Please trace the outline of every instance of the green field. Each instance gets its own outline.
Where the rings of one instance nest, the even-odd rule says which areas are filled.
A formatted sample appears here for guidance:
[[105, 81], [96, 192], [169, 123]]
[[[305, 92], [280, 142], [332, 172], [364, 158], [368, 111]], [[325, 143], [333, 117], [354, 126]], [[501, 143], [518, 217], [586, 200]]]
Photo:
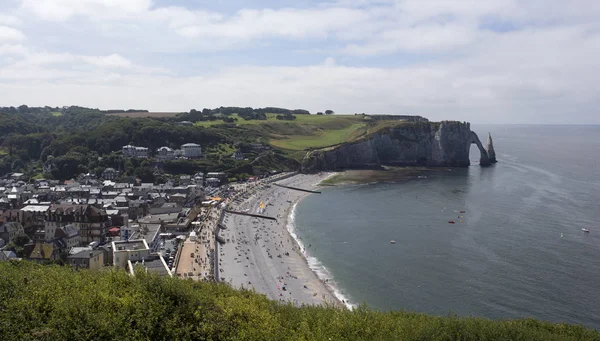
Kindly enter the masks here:
[[331, 130], [325, 129], [316, 130], [312, 135], [289, 135], [279, 139], [272, 138], [268, 141], [272, 146], [289, 150], [304, 150], [312, 148], [321, 148], [336, 145], [345, 142], [349, 142], [358, 137], [365, 131], [366, 123], [356, 123], [348, 125], [344, 128]]
[[[266, 139], [271, 146], [291, 152], [331, 146], [346, 142], [352, 141], [366, 134], [369, 120], [363, 116], [351, 115], [295, 115], [296, 119], [292, 121], [276, 120], [276, 114], [267, 114], [267, 120], [246, 120], [234, 114], [228, 117], [237, 118], [236, 125], [255, 132]], [[210, 121], [196, 122], [195, 126], [209, 127], [220, 124], [224, 124], [222, 120]]]
[[58, 117], [63, 115], [61, 114], [63, 113], [58, 112], [51, 112], [52, 116]]

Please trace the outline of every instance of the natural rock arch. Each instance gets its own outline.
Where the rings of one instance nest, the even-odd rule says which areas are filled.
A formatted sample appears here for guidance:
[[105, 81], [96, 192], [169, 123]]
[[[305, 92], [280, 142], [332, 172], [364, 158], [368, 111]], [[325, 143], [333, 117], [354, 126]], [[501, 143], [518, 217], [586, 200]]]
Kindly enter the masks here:
[[487, 145], [486, 150], [487, 150], [490, 164], [498, 163], [497, 162], [495, 151], [493, 144], [493, 139], [492, 141], [491, 133], [488, 133]]
[[491, 164], [489, 158], [488, 152], [486, 150], [475, 132], [471, 132], [470, 136], [470, 140], [468, 146], [470, 150], [471, 143], [472, 144], [476, 144], [480, 152], [480, 166], [488, 166]]

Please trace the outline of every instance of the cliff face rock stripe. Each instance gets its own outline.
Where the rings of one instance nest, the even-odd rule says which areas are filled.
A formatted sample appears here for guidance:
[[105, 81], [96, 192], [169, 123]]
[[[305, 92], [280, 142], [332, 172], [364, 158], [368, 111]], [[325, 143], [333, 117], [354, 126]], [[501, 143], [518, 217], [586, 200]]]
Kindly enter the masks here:
[[488, 133], [487, 146], [487, 150], [489, 158], [489, 162], [492, 163], [497, 163], [496, 156], [493, 144], [493, 139], [492, 141], [491, 133]]
[[425, 166], [466, 167], [470, 165], [469, 154], [471, 144], [476, 144], [481, 154], [480, 166], [490, 166], [490, 159], [487, 151], [476, 134], [470, 130], [470, 124], [465, 122], [449, 122], [445, 121], [440, 123], [424, 122], [402, 125], [383, 132], [374, 134], [367, 140], [312, 151], [307, 154], [301, 164], [301, 171], [307, 173], [327, 170], [377, 168], [383, 165], [396, 166]]

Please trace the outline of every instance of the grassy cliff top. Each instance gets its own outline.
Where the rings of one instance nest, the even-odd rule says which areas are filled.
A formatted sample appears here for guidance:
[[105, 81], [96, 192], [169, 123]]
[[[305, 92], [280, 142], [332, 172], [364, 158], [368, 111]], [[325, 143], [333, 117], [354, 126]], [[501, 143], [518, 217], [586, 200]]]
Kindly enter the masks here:
[[265, 296], [248, 291], [237, 291], [223, 284], [215, 284], [147, 275], [140, 271], [136, 277], [131, 277], [123, 271], [108, 270], [99, 272], [75, 271], [67, 267], [41, 266], [24, 261], [0, 263], [0, 329], [4, 340], [279, 340], [600, 340], [600, 334], [584, 327], [564, 324], [551, 324], [530, 319], [494, 321], [478, 318], [438, 317], [406, 312], [379, 312], [363, 307], [350, 311], [341, 308], [312, 306], [298, 308], [268, 300]]
[[[395, 119], [387, 119], [380, 117], [375, 120], [373, 116], [353, 115], [296, 115], [296, 119], [292, 121], [277, 120], [275, 114], [267, 114], [267, 120], [245, 120], [234, 114], [230, 118], [238, 118], [237, 126], [251, 132], [257, 136], [261, 136], [262, 141], [290, 154], [296, 154], [302, 157], [307, 150], [324, 148], [338, 145], [343, 143], [354, 142], [367, 138], [374, 133], [382, 131], [401, 125], [412, 125], [413, 123]], [[219, 121], [204, 121], [195, 123], [199, 126], [209, 127], [223, 123]]]

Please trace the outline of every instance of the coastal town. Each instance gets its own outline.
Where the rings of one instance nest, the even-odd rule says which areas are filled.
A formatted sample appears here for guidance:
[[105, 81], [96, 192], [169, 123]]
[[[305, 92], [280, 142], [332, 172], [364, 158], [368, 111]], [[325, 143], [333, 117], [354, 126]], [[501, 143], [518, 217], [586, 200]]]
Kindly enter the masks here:
[[516, 0], [345, 0], [277, 1], [129, 0], [0, 0], [0, 341], [178, 340], [345, 341], [375, 340], [428, 341], [600, 341], [600, 197], [600, 126], [597, 55], [600, 50], [600, 1]]
[[[319, 278], [309, 267], [302, 247], [289, 233], [287, 219], [293, 204], [308, 194], [273, 185], [277, 182], [308, 188], [315, 186], [328, 175], [301, 175], [294, 172], [276, 172], [262, 176], [255, 176], [245, 181], [229, 183], [227, 174], [215, 172], [181, 175], [165, 184], [116, 182], [119, 172], [107, 168], [99, 179], [91, 174], [82, 174], [76, 179], [63, 181], [38, 179], [29, 184], [20, 173], [7, 174], [0, 182], [0, 261], [26, 260], [44, 264], [59, 264], [83, 271], [114, 268], [126, 271], [133, 276], [139, 271], [155, 273], [160, 276], [187, 278], [195, 280], [225, 282], [237, 288], [248, 288], [264, 294], [273, 299], [297, 304], [308, 303], [339, 302], [326, 282], [327, 278]], [[192, 143], [183, 145], [180, 151], [161, 148], [157, 157], [201, 157], [201, 147]], [[128, 145], [123, 147], [123, 156], [147, 158], [147, 148]]]

